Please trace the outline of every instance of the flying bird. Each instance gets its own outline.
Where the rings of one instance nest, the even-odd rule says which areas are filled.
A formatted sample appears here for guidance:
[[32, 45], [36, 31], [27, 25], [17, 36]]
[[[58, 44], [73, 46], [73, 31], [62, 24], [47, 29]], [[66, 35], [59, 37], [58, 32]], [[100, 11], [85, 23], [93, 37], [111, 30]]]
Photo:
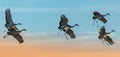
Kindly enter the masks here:
[[110, 36], [108, 35], [111, 34], [113, 32], [115, 32], [115, 30], [111, 30], [111, 32], [106, 32], [105, 26], [102, 26], [99, 30], [99, 34], [98, 39], [103, 41], [104, 42], [108, 45], [113, 45], [114, 43], [114, 42]]
[[103, 15], [97, 11], [93, 12], [94, 17], [93, 15], [93, 17], [94, 23], [93, 21], [93, 26], [96, 20], [97, 26], [98, 28], [98, 20], [105, 24], [106, 22], [107, 24], [107, 19], [104, 17], [111, 14], [107, 13], [104, 15]]
[[26, 31], [26, 29], [19, 30], [16, 26], [17, 25], [21, 25], [21, 23], [15, 24], [12, 19], [11, 12], [10, 14], [10, 9], [6, 9], [5, 12], [5, 16], [6, 20], [5, 27], [6, 27], [8, 31], [7, 30], [7, 35], [4, 36], [4, 38], [5, 38], [10, 35], [12, 35], [19, 43], [23, 43], [24, 41], [21, 35], [19, 34], [23, 31]]
[[76, 37], [73, 30], [70, 28], [76, 27], [74, 26], [78, 26], [80, 25], [76, 24], [72, 26], [68, 24], [68, 18], [63, 14], [62, 16], [61, 14], [61, 19], [59, 23], [59, 27], [57, 28], [61, 31], [58, 33], [58, 36], [62, 30], [63, 32], [64, 30], [67, 41], [68, 39], [66, 34], [68, 34], [72, 39], [76, 38]]

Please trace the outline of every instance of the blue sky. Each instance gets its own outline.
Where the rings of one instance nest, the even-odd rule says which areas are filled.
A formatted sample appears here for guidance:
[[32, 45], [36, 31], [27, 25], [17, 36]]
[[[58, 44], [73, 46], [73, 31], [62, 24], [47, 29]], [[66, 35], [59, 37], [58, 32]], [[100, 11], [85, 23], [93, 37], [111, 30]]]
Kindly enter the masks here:
[[[27, 32], [43, 32], [51, 34], [56, 34], [59, 30], [57, 29], [60, 19], [61, 14], [65, 14], [69, 19], [69, 24], [72, 25], [76, 24], [77, 23], [81, 26], [79, 27], [73, 28], [75, 32], [76, 33], [93, 32], [97, 32], [99, 28], [96, 27], [96, 25], [92, 26], [93, 21], [92, 18], [93, 14], [92, 16], [93, 11], [98, 11], [102, 13], [103, 14], [109, 13], [112, 15], [105, 17], [108, 19], [108, 23], [106, 24], [106, 29], [109, 31], [113, 29], [114, 29], [118, 32], [115, 33], [119, 33], [120, 29], [119, 19], [120, 11], [120, 3], [119, 5], [120, 0], [18, 0], [10, 0], [12, 1], [6, 0], [0, 0], [0, 16], [1, 26], [1, 31], [4, 30], [5, 16], [4, 13], [5, 9], [9, 8], [11, 9], [11, 13], [14, 20], [14, 22], [19, 23], [20, 21], [23, 25], [22, 26], [18, 26], [20, 29], [25, 28], [29, 31]], [[103, 25], [100, 21], [99, 23], [101, 23], [98, 25]]]

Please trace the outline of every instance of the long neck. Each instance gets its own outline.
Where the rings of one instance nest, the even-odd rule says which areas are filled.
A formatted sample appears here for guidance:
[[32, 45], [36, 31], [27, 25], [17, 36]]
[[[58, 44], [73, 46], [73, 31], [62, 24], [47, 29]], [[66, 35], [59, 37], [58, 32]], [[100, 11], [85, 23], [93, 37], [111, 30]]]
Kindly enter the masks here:
[[76, 26], [76, 25], [71, 26], [69, 25], [70, 28], [72, 28]]
[[17, 31], [20, 33], [23, 31], [27, 31], [24, 29]]
[[20, 24], [15, 24], [12, 26], [16, 26]]
[[110, 34], [114, 31], [110, 31], [109, 33], [106, 34]]
[[108, 13], [102, 16], [104, 16], [104, 17], [111, 14]]
[[15, 25], [21, 25], [21, 23], [18, 23], [13, 25], [17, 26]]
[[21, 31], [26, 31], [26, 29], [22, 29]]

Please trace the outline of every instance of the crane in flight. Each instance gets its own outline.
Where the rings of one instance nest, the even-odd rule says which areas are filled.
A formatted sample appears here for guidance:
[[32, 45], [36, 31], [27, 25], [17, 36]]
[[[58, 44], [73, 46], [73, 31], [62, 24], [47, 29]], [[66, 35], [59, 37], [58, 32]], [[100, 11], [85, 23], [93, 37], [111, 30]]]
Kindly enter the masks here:
[[76, 24], [72, 26], [68, 24], [68, 19], [63, 13], [60, 18], [61, 19], [59, 23], [59, 27], [57, 28], [61, 31], [57, 34], [59, 35], [62, 30], [63, 32], [64, 30], [67, 41], [68, 39], [66, 34], [68, 34], [71, 38], [72, 39], [76, 38], [76, 37], [73, 30], [70, 28], [76, 27], [74, 26], [78, 26], [80, 25]]
[[6, 20], [5, 27], [6, 27], [8, 31], [7, 30], [7, 35], [3, 36], [5, 38], [10, 35], [14, 37], [19, 43], [23, 43], [24, 41], [21, 35], [19, 34], [23, 31], [26, 31], [26, 29], [19, 30], [16, 26], [17, 25], [21, 25], [21, 23], [15, 24], [12, 19], [11, 13], [9, 8], [5, 10], [5, 16]]
[[110, 36], [108, 35], [111, 34], [113, 32], [115, 32], [115, 30], [111, 30], [110, 32], [106, 32], [105, 26], [102, 26], [99, 30], [99, 34], [98, 39], [103, 41], [104, 42], [108, 45], [113, 45], [114, 43], [114, 42]]
[[98, 25], [98, 21], [100, 21], [105, 24], [106, 22], [107, 24], [107, 19], [104, 17], [111, 14], [107, 13], [104, 15], [103, 15], [97, 11], [96, 11], [94, 12], [93, 13], [93, 21], [94, 19], [93, 26], [95, 22], [97, 23], [97, 27], [100, 27]]

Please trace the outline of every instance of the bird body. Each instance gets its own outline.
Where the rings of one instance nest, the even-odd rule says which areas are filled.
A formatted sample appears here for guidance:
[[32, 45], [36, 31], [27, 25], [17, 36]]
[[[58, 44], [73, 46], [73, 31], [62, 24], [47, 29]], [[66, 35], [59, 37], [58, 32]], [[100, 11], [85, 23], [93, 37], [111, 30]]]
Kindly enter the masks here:
[[[19, 30], [16, 26], [16, 25], [20, 25], [20, 23], [16, 24], [13, 22], [12, 17], [10, 11], [10, 9], [6, 9], [5, 14], [6, 18], [6, 22], [5, 26], [8, 30], [7, 33], [7, 35], [12, 35], [19, 43], [23, 43], [24, 41], [22, 37], [19, 33], [23, 31], [25, 31], [25, 29], [21, 30]], [[6, 38], [6, 36], [3, 37]]]
[[114, 43], [112, 39], [109, 35], [111, 33], [116, 31], [112, 30], [111, 32], [107, 33], [105, 27], [104, 26], [100, 29], [99, 34], [98, 40], [99, 39], [100, 40], [104, 40], [109, 46], [109, 44], [111, 45], [115, 44]]
[[73, 26], [69, 25], [68, 23], [68, 19], [65, 15], [61, 15], [61, 20], [60, 20], [58, 29], [63, 31], [68, 34], [71, 38], [75, 38], [75, 35], [72, 29], [70, 29], [76, 26], [80, 26], [77, 24], [76, 24]]
[[[104, 23], [104, 24], [107, 23], [107, 19], [105, 18], [105, 16], [110, 15], [109, 13], [106, 13], [105, 15], [100, 14], [98, 11], [93, 12], [93, 14], [94, 16], [93, 17], [94, 22], [96, 21], [97, 24], [97, 27], [98, 27], [98, 20], [101, 21], [102, 23]], [[94, 25], [94, 23], [93, 24]], [[96, 20], [97, 20], [97, 21]]]

